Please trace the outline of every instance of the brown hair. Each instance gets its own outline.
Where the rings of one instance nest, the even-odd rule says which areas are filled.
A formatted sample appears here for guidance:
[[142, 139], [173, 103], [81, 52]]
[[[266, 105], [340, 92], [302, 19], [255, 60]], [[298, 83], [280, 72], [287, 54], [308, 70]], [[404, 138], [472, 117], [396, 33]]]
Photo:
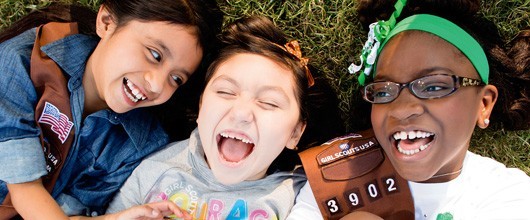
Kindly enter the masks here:
[[237, 54], [246, 53], [257, 54], [266, 57], [279, 63], [292, 71], [296, 87], [297, 96], [300, 107], [301, 120], [307, 123], [306, 129], [299, 142], [297, 151], [293, 151], [286, 148], [273, 162], [269, 168], [268, 173], [280, 170], [292, 170], [295, 165], [301, 164], [297, 152], [304, 150], [312, 146], [319, 144], [343, 133], [344, 129], [340, 117], [340, 112], [338, 108], [338, 99], [326, 78], [324, 78], [318, 70], [310, 65], [308, 65], [315, 82], [314, 86], [309, 87], [304, 65], [299, 58], [283, 49], [281, 45], [285, 45], [288, 41], [286, 37], [283, 33], [269, 18], [261, 16], [252, 16], [239, 19], [228, 25], [222, 35], [221, 40], [223, 44], [218, 56], [208, 69], [206, 75], [206, 83], [210, 80], [212, 76], [219, 66], [231, 57]]

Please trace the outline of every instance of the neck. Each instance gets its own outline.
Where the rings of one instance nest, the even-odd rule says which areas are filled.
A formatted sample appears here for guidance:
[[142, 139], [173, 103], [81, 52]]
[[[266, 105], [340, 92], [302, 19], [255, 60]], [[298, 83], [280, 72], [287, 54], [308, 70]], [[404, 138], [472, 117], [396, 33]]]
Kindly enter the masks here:
[[436, 183], [447, 182], [454, 179], [459, 176], [462, 170], [462, 166], [461, 168], [455, 171], [441, 174], [438, 174], [431, 177], [431, 178], [424, 182], [425, 183]]
[[95, 81], [94, 77], [94, 73], [91, 65], [93, 56], [90, 57], [87, 62], [85, 71], [83, 75], [82, 83], [84, 92], [84, 99], [83, 118], [95, 112], [107, 107], [105, 101], [100, 98], [98, 94], [99, 94]]

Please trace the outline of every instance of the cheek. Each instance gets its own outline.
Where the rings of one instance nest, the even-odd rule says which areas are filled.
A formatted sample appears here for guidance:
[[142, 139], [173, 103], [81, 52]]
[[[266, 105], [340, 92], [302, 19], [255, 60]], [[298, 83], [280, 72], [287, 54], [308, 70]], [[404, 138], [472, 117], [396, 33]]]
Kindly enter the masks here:
[[[383, 121], [385, 120], [387, 109], [379, 105], [372, 105], [371, 116], [371, 123], [375, 130], [376, 126], [378, 128], [381, 128], [383, 125]], [[376, 129], [378, 130], [380, 129]]]
[[176, 91], [178, 89], [170, 85], [166, 85], [167, 90], [166, 88], [164, 92], [165, 93], [161, 96], [160, 97], [160, 102], [163, 103], [167, 102], [172, 96]]
[[474, 103], [476, 103], [476, 99], [472, 98], [468, 98], [465, 96], [455, 96], [459, 94], [457, 94], [453, 97], [449, 97], [442, 103], [438, 103], [441, 105], [437, 105], [435, 109], [434, 107], [429, 108], [433, 115], [437, 115], [437, 116], [441, 122], [449, 123], [462, 124], [459, 126], [454, 126], [457, 127], [466, 126], [466, 123], [472, 123], [474, 127], [476, 115], [476, 109]]
[[208, 97], [203, 97], [200, 109], [199, 110], [197, 121], [199, 127], [208, 128], [212, 127], [212, 128], [217, 124], [218, 124], [222, 114], [224, 107], [223, 109], [222, 105], [213, 103], [212, 100], [208, 99]]
[[[270, 115], [270, 117], [262, 118], [262, 120], [256, 122], [260, 130], [261, 130], [260, 134], [267, 134], [266, 137], [262, 137], [271, 144], [268, 146], [273, 146], [280, 151], [286, 146], [292, 137], [298, 123], [297, 117], [293, 115], [291, 116], [282, 116], [284, 117]], [[286, 120], [286, 118], [291, 118], [294, 120]]]

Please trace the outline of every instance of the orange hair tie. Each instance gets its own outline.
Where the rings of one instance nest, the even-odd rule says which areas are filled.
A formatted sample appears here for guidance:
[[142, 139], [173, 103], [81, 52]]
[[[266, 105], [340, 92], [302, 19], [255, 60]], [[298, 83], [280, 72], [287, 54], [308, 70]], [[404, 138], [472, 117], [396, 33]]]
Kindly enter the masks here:
[[315, 83], [314, 79], [308, 67], [307, 67], [309, 60], [308, 58], [302, 57], [302, 53], [300, 47], [300, 46], [297, 40], [293, 40], [285, 44], [284, 47], [279, 47], [281, 48], [293, 55], [297, 57], [300, 61], [305, 70], [306, 75], [308, 82], [308, 87], [312, 87]]

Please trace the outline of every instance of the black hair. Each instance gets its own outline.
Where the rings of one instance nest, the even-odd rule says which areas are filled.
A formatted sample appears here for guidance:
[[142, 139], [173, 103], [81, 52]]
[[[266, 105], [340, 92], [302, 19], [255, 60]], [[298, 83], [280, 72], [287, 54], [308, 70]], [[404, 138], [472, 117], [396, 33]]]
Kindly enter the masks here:
[[[397, 22], [411, 15], [423, 13], [435, 15], [449, 20], [458, 25], [476, 39], [485, 51], [490, 67], [489, 83], [496, 86], [499, 92], [497, 102], [492, 113], [492, 122], [508, 130], [521, 130], [530, 128], [530, 30], [524, 30], [508, 44], [503, 41], [496, 25], [478, 14], [481, 4], [481, 0], [409, 0], [403, 10]], [[394, 10], [395, 0], [361, 0], [358, 5], [357, 12], [362, 25], [366, 30], [370, 23], [379, 20], [387, 20]]]
[[[187, 138], [195, 126], [195, 120], [198, 109], [198, 102], [204, 78], [204, 72], [218, 49], [218, 35], [222, 28], [223, 14], [215, 0], [160, 0], [156, 1], [146, 0], [103, 0], [100, 7], [105, 7], [110, 13], [119, 28], [125, 26], [130, 20], [155, 21], [164, 21], [169, 23], [196, 27], [196, 33], [199, 39], [199, 43], [204, 52], [202, 62], [187, 83], [180, 87], [166, 103], [160, 105], [146, 108], [156, 116], [173, 141]], [[49, 6], [31, 12], [4, 30], [0, 35], [0, 43], [13, 37], [29, 29], [51, 22], [77, 22], [81, 34], [97, 37], [96, 30], [96, 14], [92, 9], [76, 4], [67, 4], [53, 1]]]
[[291, 170], [297, 165], [302, 165], [297, 154], [299, 152], [328, 140], [344, 132], [343, 124], [340, 117], [340, 111], [338, 107], [338, 99], [328, 81], [318, 70], [309, 64], [307, 67], [311, 73], [315, 81], [314, 86], [309, 86], [305, 68], [302, 62], [299, 58], [282, 48], [288, 41], [287, 38], [279, 28], [268, 18], [263, 16], [251, 16], [239, 19], [228, 25], [222, 35], [221, 39], [223, 46], [220, 50], [217, 58], [208, 69], [206, 76], [206, 83], [210, 80], [213, 74], [220, 65], [234, 55], [244, 53], [248, 53], [261, 55], [273, 60], [293, 71], [293, 75], [296, 86], [297, 97], [300, 105], [301, 120], [306, 122], [306, 128], [298, 144], [297, 150], [290, 150], [285, 148], [279, 156], [272, 163], [267, 173], [271, 173], [280, 170], [286, 171]]

